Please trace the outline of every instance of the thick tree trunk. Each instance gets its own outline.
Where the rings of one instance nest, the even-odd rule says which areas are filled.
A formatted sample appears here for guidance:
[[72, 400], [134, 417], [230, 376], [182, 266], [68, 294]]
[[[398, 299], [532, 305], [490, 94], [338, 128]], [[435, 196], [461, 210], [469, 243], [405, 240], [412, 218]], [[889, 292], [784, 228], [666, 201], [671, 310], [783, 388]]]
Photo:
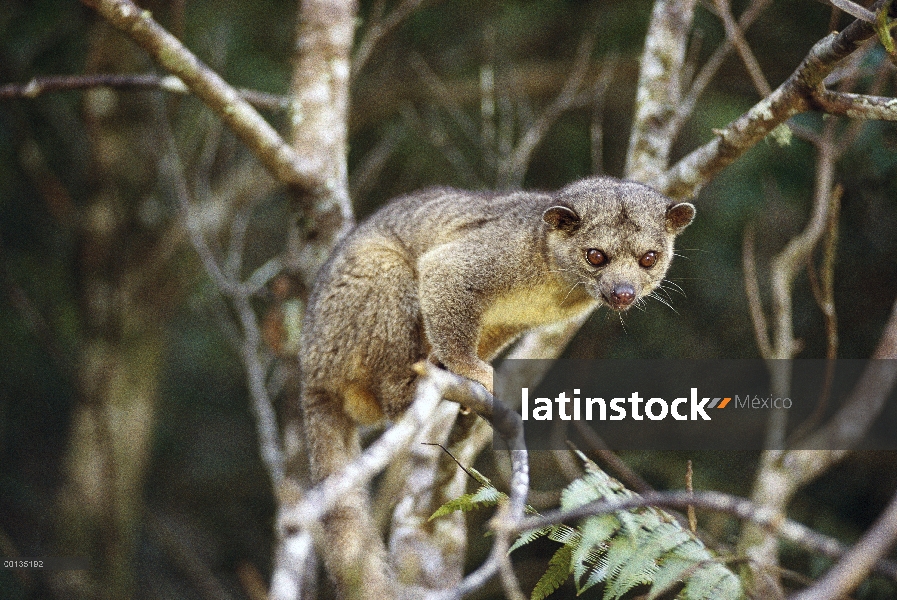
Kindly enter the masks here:
[[[150, 454], [152, 432], [157, 408], [157, 387], [164, 346], [160, 306], [171, 293], [170, 286], [152, 285], [153, 293], [147, 293], [142, 274], [151, 254], [145, 250], [159, 233], [139, 220], [140, 203], [149, 197], [155, 184], [157, 160], [152, 111], [145, 106], [152, 100], [142, 95], [123, 95], [99, 88], [85, 96], [85, 113], [92, 156], [94, 190], [82, 214], [78, 270], [83, 338], [78, 363], [79, 402], [73, 415], [64, 469], [65, 481], [59, 492], [57, 531], [60, 554], [89, 557], [95, 568], [90, 571], [59, 572], [57, 583], [64, 589], [86, 598], [131, 598], [134, 591], [134, 561], [142, 511], [143, 481]], [[102, 22], [93, 30], [88, 68], [115, 73], [145, 67], [141, 52]]]

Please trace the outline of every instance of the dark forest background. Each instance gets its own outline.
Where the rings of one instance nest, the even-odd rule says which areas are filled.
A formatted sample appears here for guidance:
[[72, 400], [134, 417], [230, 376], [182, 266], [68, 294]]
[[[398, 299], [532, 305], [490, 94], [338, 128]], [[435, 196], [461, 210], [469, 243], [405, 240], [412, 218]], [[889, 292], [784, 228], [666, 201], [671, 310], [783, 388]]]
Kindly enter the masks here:
[[[227, 195], [246, 216], [245, 275], [286, 247], [290, 210], [287, 197], [230, 132], [194, 98], [157, 91], [96, 89], [0, 100], [0, 557], [126, 552], [102, 597], [259, 598], [272, 569], [274, 499], [259, 454], [244, 376], [221, 301], [177, 222], [179, 209], [157, 119], [168, 120], [202, 220], [226, 220], [215, 200]], [[501, 186], [495, 164], [504, 132], [517, 133], [550, 102], [564, 83], [584, 33], [596, 33], [589, 76], [613, 68], [603, 103], [564, 111], [536, 150], [521, 182], [525, 188], [553, 189], [591, 173], [623, 174], [638, 70], [651, 1], [428, 1], [381, 41], [351, 83], [349, 170], [353, 204], [360, 219], [397, 194], [436, 184], [485, 189]], [[744, 227], [754, 224], [761, 274], [772, 255], [807, 222], [812, 199], [816, 148], [796, 135], [789, 145], [767, 140], [750, 151], [699, 192], [697, 221], [683, 234], [669, 278], [685, 291], [672, 296], [673, 310], [655, 301], [620, 318], [602, 309], [593, 315], [568, 348], [569, 356], [603, 358], [738, 358], [759, 356], [744, 293], [741, 251]], [[840, 358], [869, 357], [897, 295], [897, 126], [872, 120], [851, 138], [835, 174], [843, 190], [835, 272]], [[191, 0], [141, 3], [233, 86], [281, 95], [288, 92], [296, 2]], [[157, 72], [150, 60], [88, 8], [76, 2], [6, 0], [0, 8], [0, 83], [24, 83], [38, 75]], [[897, 488], [897, 455], [857, 453], [799, 494], [788, 516], [849, 543], [868, 527]], [[817, 1], [775, 2], [746, 33], [770, 84], [786, 79], [809, 50], [832, 26], [832, 9]], [[633, 468], [658, 488], [681, 488], [687, 458], [694, 461], [695, 487], [748, 495], [756, 456], [745, 454], [632, 454], [625, 457]], [[674, 161], [757, 102], [759, 96], [734, 52], [724, 64], [674, 146]], [[74, 503], [109, 501], [73, 488], [72, 469], [114, 469], [136, 473], [117, 494], [133, 499], [113, 510], [115, 540], [85, 533]], [[77, 428], [99, 385], [109, 397], [117, 441], [141, 449], [118, 463], [97, 463], [73, 453], [72, 435], [104, 435]], [[796, 279], [794, 324], [804, 357], [825, 357], [827, 343], [822, 318], [805, 273]], [[274, 279], [253, 302], [275, 355], [288, 356], [291, 342], [270, 322], [293, 308], [288, 291], [300, 281]], [[0, 598], [57, 597], [41, 573], [0, 571]], [[701, 61], [725, 38], [722, 25], [707, 7], [697, 8], [692, 54]], [[863, 600], [897, 598], [897, 585], [873, 576], [855, 595]], [[830, 563], [785, 549], [785, 566], [813, 577]], [[492, 130], [484, 129], [482, 90], [491, 75], [497, 91]], [[277, 410], [290, 411], [289, 361], [271, 367], [282, 380]], [[710, 517], [704, 525], [722, 539], [736, 535], [725, 519]], [[808, 113], [791, 121], [806, 130], [821, 131], [824, 117]], [[281, 131], [286, 125], [282, 110], [263, 112]], [[895, 95], [894, 68], [885, 78], [883, 94]], [[544, 567], [535, 549], [530, 556], [534, 578]], [[360, 8], [362, 26], [375, 5], [365, 0]], [[223, 229], [211, 239], [223, 249], [230, 233]], [[863, 60], [882, 61], [880, 48]], [[144, 400], [116, 404], [118, 396]], [[747, 4], [733, 1], [736, 14]]]

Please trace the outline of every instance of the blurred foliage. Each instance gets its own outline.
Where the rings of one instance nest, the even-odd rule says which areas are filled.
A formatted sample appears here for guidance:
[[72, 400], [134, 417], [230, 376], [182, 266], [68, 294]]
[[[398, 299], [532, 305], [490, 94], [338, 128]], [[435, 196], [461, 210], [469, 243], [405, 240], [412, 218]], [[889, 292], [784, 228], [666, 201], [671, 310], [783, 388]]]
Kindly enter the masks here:
[[[640, 53], [651, 1], [431, 0], [379, 44], [353, 84], [350, 167], [354, 175], [384, 139], [394, 139], [384, 163], [353, 200], [362, 217], [396, 194], [431, 185], [492, 185], [494, 173], [479, 144], [481, 67], [494, 69], [500, 118], [511, 118], [516, 135], [559, 89], [583, 33], [596, 29], [595, 65], [617, 57], [617, 66], [602, 115], [604, 172], [622, 174]], [[94, 165], [98, 157], [84, 120], [86, 104], [140, 95], [144, 111], [163, 95], [145, 92], [63, 93], [0, 103], [0, 404], [0, 555], [51, 556], [59, 534], [53, 510], [65, 475], [62, 468], [74, 407], [91, 401], [79, 391], [79, 355], [88, 337], [81, 254], [89, 200], [102, 185]], [[165, 259], [164, 280], [149, 293], [171, 295], [155, 326], [166, 342], [159, 380], [152, 457], [144, 480], [143, 517], [137, 524], [136, 597], [203, 598], [192, 573], [178, 559], [167, 531], [175, 530], [232, 597], [244, 597], [246, 570], [266, 578], [271, 565], [273, 498], [258, 456], [241, 365], [222, 327], [221, 308], [191, 249], [182, 239]], [[746, 223], [757, 226], [761, 276], [773, 254], [807, 222], [813, 184], [814, 148], [796, 138], [788, 147], [763, 142], [716, 178], [698, 197], [698, 218], [682, 237], [669, 278], [685, 291], [671, 294], [675, 312], [657, 302], [619, 318], [600, 310], [571, 344], [568, 354], [583, 357], [751, 357], [757, 355], [743, 291], [740, 244]], [[897, 293], [897, 129], [893, 123], [869, 123], [838, 165], [837, 180], [844, 188], [836, 275], [841, 357], [868, 357]], [[191, 1], [142, 3], [232, 84], [274, 93], [288, 92], [296, 2]], [[0, 10], [0, 83], [26, 82], [35, 75], [82, 74], [101, 22], [82, 4], [60, 0], [6, 0]], [[793, 504], [795, 518], [845, 540], [857, 539], [897, 487], [897, 457], [883, 453], [856, 455], [805, 490]], [[773, 87], [782, 81], [829, 28], [830, 9], [806, 0], [795, 9], [779, 2], [746, 34]], [[210, 199], [247, 152], [192, 98], [164, 99], [187, 170], [206, 166], [211, 186], [200, 194]], [[537, 150], [524, 179], [527, 187], [552, 189], [592, 172], [589, 108], [563, 115]], [[741, 454], [627, 455], [632, 465], [658, 487], [681, 487], [687, 458], [694, 460], [696, 487], [747, 494], [755, 456]], [[730, 57], [677, 141], [674, 158], [682, 156], [758, 100], [742, 65]], [[276, 193], [261, 199], [250, 227], [250, 265], [259, 265], [284, 246], [285, 199]], [[155, 230], [175, 219], [177, 203], [167, 183], [149, 181], [150, 194], [121, 199], [145, 231]], [[825, 356], [822, 321], [804, 274], [796, 282], [795, 331], [806, 342], [802, 356]], [[161, 159], [155, 140], [135, 139], [123, 130], [111, 152], [134, 156], [133, 185], [142, 190], [157, 169], [142, 162]], [[441, 98], [430, 93], [408, 58], [417, 55], [457, 96], [461, 113], [475, 126], [474, 139], [467, 138]], [[53, 597], [50, 586], [37, 576], [24, 580], [0, 570], [0, 597], [9, 598]], [[703, 60], [724, 37], [715, 16], [698, 8], [694, 40]], [[786, 565], [813, 576], [827, 566], [795, 549], [785, 549]], [[703, 524], [718, 540], [731, 543], [738, 530], [725, 518], [708, 516]], [[894, 585], [872, 578], [855, 596], [864, 599], [895, 597]], [[460, 169], [427, 131], [438, 123], [445, 146], [458, 152], [467, 169]], [[804, 114], [795, 121], [818, 131], [822, 117]], [[364, 0], [360, 9], [361, 36], [374, 2]], [[556, 76], [557, 88], [544, 90], [545, 73]], [[267, 115], [283, 131], [284, 115]], [[892, 72], [884, 93], [896, 94]], [[136, 70], [156, 70], [147, 59]], [[732, 2], [737, 15], [747, 2]]]

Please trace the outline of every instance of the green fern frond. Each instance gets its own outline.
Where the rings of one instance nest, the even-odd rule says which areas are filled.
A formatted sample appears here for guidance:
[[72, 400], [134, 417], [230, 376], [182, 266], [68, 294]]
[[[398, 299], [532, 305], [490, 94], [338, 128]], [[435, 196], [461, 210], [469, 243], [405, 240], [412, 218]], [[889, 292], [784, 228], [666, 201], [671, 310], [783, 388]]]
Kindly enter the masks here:
[[577, 586], [578, 594], [585, 590], [579, 585], [586, 572], [594, 572], [594, 566], [602, 562], [602, 568], [606, 568], [606, 563], [607, 542], [620, 527], [618, 519], [613, 514], [607, 514], [588, 519], [584, 523], [582, 527], [582, 538], [580, 543], [574, 550], [571, 563], [571, 569]]
[[562, 524], [551, 527], [548, 535], [549, 539], [564, 544], [578, 544], [581, 538], [581, 534], [578, 529]]
[[[650, 585], [648, 600], [654, 600], [679, 588], [677, 600], [743, 600], [744, 594], [739, 578], [708, 551], [704, 544], [667, 512], [653, 507], [642, 507], [583, 519], [577, 527], [560, 524], [523, 532], [511, 547], [509, 553], [541, 537], [546, 537], [561, 544], [532, 592], [532, 600], [541, 600], [556, 591], [571, 574], [579, 596], [599, 583], [605, 582], [603, 600], [618, 600], [634, 588]], [[584, 465], [585, 475], [566, 486], [561, 495], [561, 509], [571, 510], [596, 501], [624, 499], [637, 496], [579, 452]], [[499, 492], [485, 476], [470, 469], [481, 486], [476, 492], [451, 500], [438, 509], [430, 519], [454, 512], [494, 506], [506, 498], [506, 494]], [[539, 514], [531, 507], [527, 506], [527, 514]]]
[[494, 487], [491, 481], [484, 475], [473, 467], [468, 466], [464, 468], [465, 472], [469, 474], [479, 484], [484, 487]]
[[681, 586], [681, 582], [688, 571], [696, 566], [695, 561], [680, 556], [672, 555], [663, 559], [661, 564], [662, 568], [658, 569], [653, 578], [653, 584], [650, 590], [647, 600], [654, 600], [663, 594], [670, 592], [676, 587]]
[[568, 577], [570, 572], [571, 546], [565, 544], [557, 550], [549, 562], [548, 568], [536, 584], [531, 594], [531, 600], [542, 600], [559, 588]]
[[607, 579], [608, 566], [606, 552], [600, 554], [589, 568], [587, 572], [588, 576], [584, 583], [580, 583], [581, 578], [576, 581], [577, 591], [577, 595], [581, 595], [589, 589]]
[[447, 502], [441, 506], [430, 516], [429, 521], [458, 511], [465, 512], [481, 508], [486, 508], [495, 506], [503, 499], [507, 498], [507, 495], [499, 491], [492, 485], [480, 487], [476, 492], [462, 495]]
[[524, 531], [510, 547], [508, 552], [509, 554], [518, 548], [521, 547], [549, 534], [554, 527], [549, 526], [539, 529]]
[[676, 598], [683, 600], [715, 600], [723, 598], [741, 598], [743, 594], [741, 583], [737, 576], [723, 565], [717, 562], [710, 562], [696, 570], [692, 576], [688, 578], [684, 588]]

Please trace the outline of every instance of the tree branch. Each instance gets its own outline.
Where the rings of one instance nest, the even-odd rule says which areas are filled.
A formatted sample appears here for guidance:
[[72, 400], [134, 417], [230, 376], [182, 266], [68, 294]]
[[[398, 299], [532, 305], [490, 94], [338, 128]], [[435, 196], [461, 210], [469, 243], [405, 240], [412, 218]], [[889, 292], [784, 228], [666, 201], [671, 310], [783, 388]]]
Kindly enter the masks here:
[[871, 23], [875, 23], [875, 13], [874, 13], [850, 0], [826, 0], [829, 4], [858, 19]]
[[361, 38], [352, 57], [351, 75], [354, 79], [367, 62], [377, 44], [404, 21], [408, 16], [422, 5], [427, 0], [403, 0], [384, 17], [385, 1], [379, 0], [373, 10], [374, 16], [364, 34]]
[[586, 35], [580, 43], [571, 71], [560, 92], [546, 109], [542, 111], [535, 123], [522, 135], [509, 157], [499, 162], [497, 180], [499, 188], [519, 187], [523, 182], [527, 167], [536, 148], [541, 142], [551, 127], [564, 112], [577, 105], [579, 91], [582, 86], [589, 67], [591, 55], [595, 42], [595, 35]]
[[[689, 89], [676, 109], [676, 115], [671, 128], [674, 133], [678, 133], [686, 119], [691, 115], [698, 100], [723, 63], [726, 58], [734, 47], [733, 40], [727, 36], [725, 40], [704, 64], [692, 82]], [[743, 32], [747, 30], [767, 7], [771, 4], [771, 0], [753, 0], [750, 6], [742, 13], [737, 22], [739, 30]]]
[[[816, 44], [792, 75], [771, 94], [723, 129], [715, 132], [716, 138], [692, 152], [666, 171], [652, 180], [653, 185], [673, 197], [689, 197], [695, 195], [702, 185], [765, 137], [776, 127], [791, 117], [802, 112], [822, 109], [820, 97], [825, 98], [823, 81], [839, 62], [851, 54], [866, 40], [876, 34], [873, 25], [857, 19], [841, 32], [831, 34]], [[875, 5], [876, 11], [883, 5], [885, 0], [878, 0]], [[872, 114], [870, 108], [865, 114]], [[897, 118], [896, 109], [893, 118]]]
[[[746, 499], [718, 492], [701, 492], [673, 491], [669, 492], [651, 492], [628, 498], [596, 501], [568, 511], [556, 510], [537, 517], [529, 517], [516, 524], [510, 533], [518, 534], [555, 524], [564, 523], [570, 524], [587, 517], [647, 506], [685, 510], [690, 506], [701, 509], [728, 514], [742, 520], [752, 522], [783, 539], [790, 541], [808, 550], [837, 560], [848, 554], [848, 548], [837, 540], [819, 533], [797, 522], [785, 518], [778, 512], [755, 504]], [[890, 561], [878, 561], [876, 568], [891, 577], [897, 576], [897, 565]], [[890, 506], [883, 518], [892, 514]]]
[[626, 178], [646, 183], [658, 177], [667, 168], [670, 150], [674, 136], [671, 127], [676, 125], [676, 107], [680, 101], [683, 84], [681, 80], [685, 58], [688, 33], [690, 29], [696, 0], [657, 0], [654, 6], [640, 66], [640, 74], [637, 90], [635, 115], [626, 163]]
[[835, 600], [846, 596], [859, 586], [878, 561], [884, 556], [897, 540], [897, 494], [895, 494], [889, 504], [873, 525], [849, 551], [845, 554], [841, 560], [810, 588], [806, 589], [791, 597], [791, 600]]
[[714, 0], [720, 18], [723, 22], [727, 37], [735, 47], [749, 75], [758, 94], [763, 97], [768, 96], [772, 90], [762, 71], [760, 65], [749, 46], [743, 32], [733, 17], [729, 0]]
[[[124, 90], [160, 90], [180, 94], [190, 94], [190, 89], [175, 75], [162, 76], [151, 74], [107, 74], [33, 77], [27, 84], [8, 84], [0, 86], [0, 99], [26, 98], [32, 99], [48, 93], [105, 87]], [[235, 89], [239, 96], [255, 107], [275, 111], [286, 110], [290, 105], [288, 97], [242, 88]]]
[[130, 0], [84, 0], [93, 7], [111, 24], [128, 35], [165, 69], [179, 78], [196, 96], [219, 116], [280, 181], [300, 189], [313, 190], [325, 185], [326, 181], [320, 177], [320, 166], [317, 161], [301, 156], [288, 146], [274, 129], [229, 85], [216, 73], [207, 67], [176, 38], [154, 21], [149, 11], [142, 10]]

